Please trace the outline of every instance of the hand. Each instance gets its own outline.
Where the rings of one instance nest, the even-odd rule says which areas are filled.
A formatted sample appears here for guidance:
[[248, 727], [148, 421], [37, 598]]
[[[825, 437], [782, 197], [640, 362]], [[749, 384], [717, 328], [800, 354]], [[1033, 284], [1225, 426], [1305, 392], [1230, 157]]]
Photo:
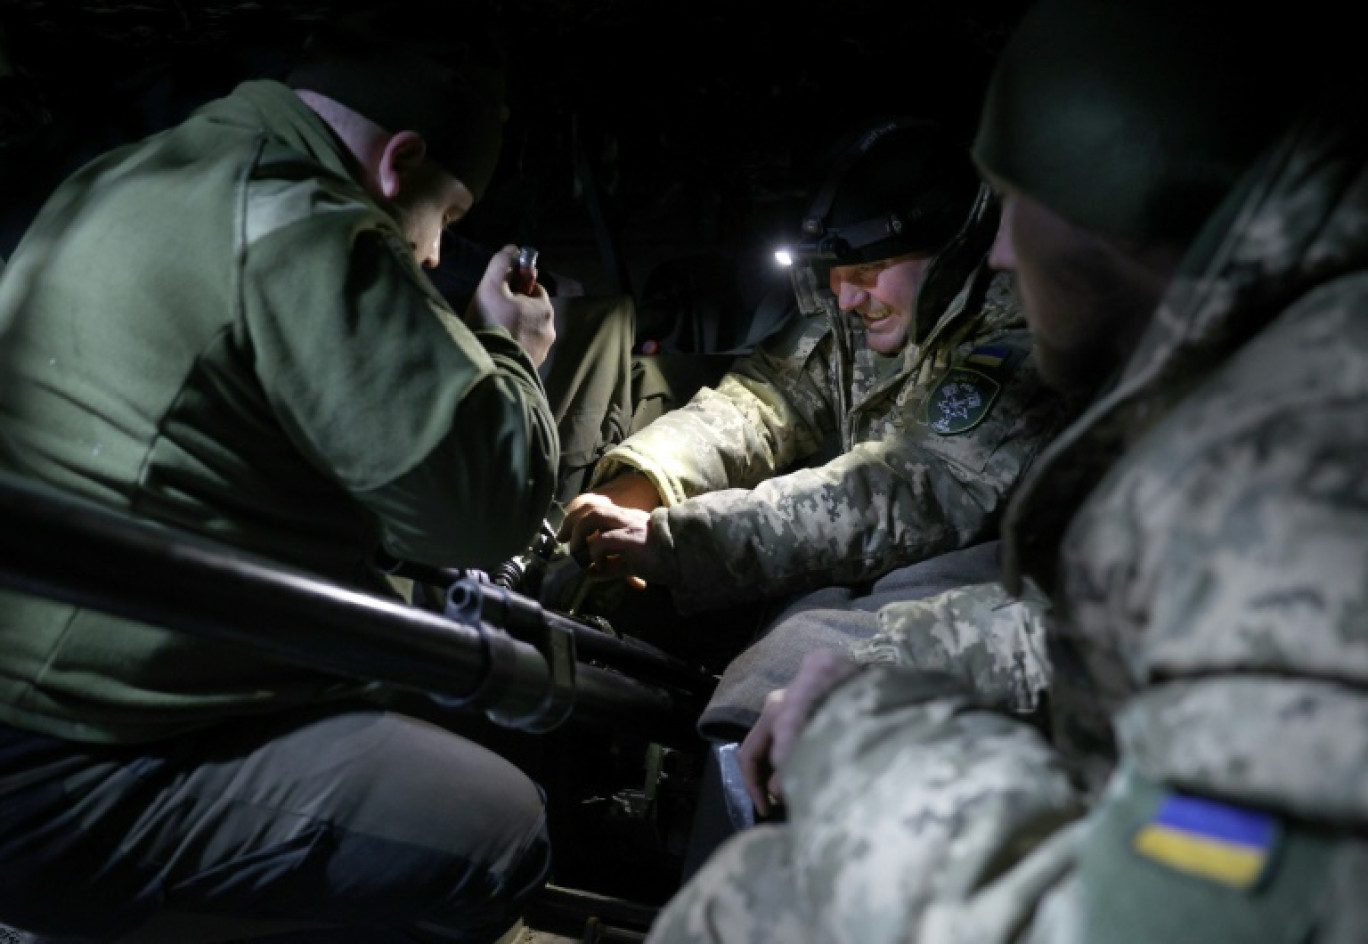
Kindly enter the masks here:
[[508, 275], [517, 262], [518, 248], [508, 244], [493, 255], [465, 314], [465, 320], [470, 326], [496, 325], [505, 328], [522, 347], [538, 367], [544, 362], [555, 340], [554, 311], [544, 288], [539, 284], [534, 285], [530, 295], [512, 293], [508, 283]]
[[650, 512], [634, 508], [619, 507], [605, 496], [586, 493], [578, 515], [571, 528], [567, 543], [573, 554], [582, 548], [587, 549], [591, 563], [587, 571], [589, 578], [597, 580], [625, 578], [641, 585], [648, 581], [668, 585], [674, 582], [673, 561], [656, 545], [650, 541]]
[[661, 505], [661, 498], [655, 487], [647, 476], [635, 470], [628, 470], [592, 490], [576, 496], [567, 503], [559, 536], [564, 541], [571, 537], [579, 520], [592, 508], [603, 506], [606, 502], [621, 508], [632, 508], [648, 512]]
[[746, 789], [759, 816], [767, 817], [776, 803], [783, 801], [783, 792], [778, 776], [778, 771], [816, 708], [830, 691], [859, 671], [860, 666], [841, 651], [822, 649], [807, 654], [793, 680], [787, 688], [774, 691], [767, 696], [759, 718], [738, 749], [737, 757]]

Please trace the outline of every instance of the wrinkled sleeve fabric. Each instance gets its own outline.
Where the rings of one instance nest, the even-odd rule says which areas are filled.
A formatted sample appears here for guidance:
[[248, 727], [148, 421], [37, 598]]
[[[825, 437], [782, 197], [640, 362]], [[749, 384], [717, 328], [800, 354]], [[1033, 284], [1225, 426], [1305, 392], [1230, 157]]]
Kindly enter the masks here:
[[534, 366], [508, 334], [496, 328], [472, 332], [450, 310], [422, 274], [396, 230], [377, 211], [328, 190], [326, 181], [269, 181], [247, 189], [240, 298], [256, 374], [279, 421], [298, 449], [375, 515], [387, 550], [400, 557], [437, 565], [487, 567], [526, 547], [544, 516], [553, 488], [559, 451], [554, 422]]
[[929, 597], [886, 604], [877, 612], [878, 630], [874, 636], [851, 645], [851, 655], [860, 664], [884, 664], [947, 674], [958, 679], [982, 701], [1015, 713], [1031, 714], [1044, 708], [1050, 681], [1050, 665], [1045, 636], [1045, 617], [1050, 601], [1034, 582], [1028, 580], [1021, 595], [1013, 596], [999, 583], [975, 584], [949, 590]]
[[652, 537], [675, 555], [685, 580], [673, 589], [680, 610], [698, 610], [806, 590], [819, 585], [871, 581], [894, 568], [986, 540], [994, 534], [1009, 491], [1058, 426], [1059, 402], [1042, 387], [1029, 360], [1020, 366], [983, 422], [963, 435], [937, 435], [916, 415], [904, 415], [902, 428], [875, 441], [862, 442], [827, 463], [771, 478], [748, 490], [734, 488], [709, 493], [652, 513]]
[[748, 489], [786, 470], [818, 451], [835, 424], [828, 367], [819, 349], [830, 350], [830, 328], [819, 325], [804, 325], [803, 353], [795, 356], [761, 348], [741, 360], [714, 387], [701, 388], [687, 404], [662, 416], [604, 455], [594, 473], [593, 484], [602, 483], [630, 467], [650, 477], [667, 508], [693, 497], [725, 489]]
[[[1029, 854], [1035, 873], [1031, 892], [1050, 885], [1071, 859], [1064, 849], [1042, 862], [1041, 850], [1070, 833], [1066, 826], [1083, 814], [1084, 803], [1061, 759], [1032, 726], [984, 707], [956, 677], [897, 666], [873, 665], [834, 691], [811, 719], [781, 771], [787, 803], [795, 880], [808, 915], [818, 924], [813, 939], [851, 944], [892, 944], [940, 939], [917, 933], [938, 902], [963, 900]], [[1021, 911], [1006, 908], [1005, 917], [1019, 920]]]
[[[1094, 569], [1115, 562], [1121, 545], [1107, 541], [1096, 516], [1117, 512], [1140, 528], [1157, 516], [1163, 529], [1141, 545], [1140, 567], [1152, 605], [1142, 648], [1130, 655], [1144, 685], [1119, 714], [1120, 750], [1150, 779], [1301, 817], [1362, 827], [1368, 823], [1368, 628], [1368, 500], [1361, 476], [1368, 450], [1368, 426], [1360, 401], [1321, 401], [1306, 406], [1296, 403], [1248, 423], [1227, 410], [1223, 426], [1214, 416], [1177, 424], [1155, 466], [1173, 473], [1129, 476], [1117, 499], [1077, 524], [1094, 538], [1069, 554], [1094, 553]], [[1118, 594], [1104, 599], [1076, 587], [1086, 622], [1124, 619]], [[1228, 431], [1218, 443], [1188, 441], [1187, 429]]]

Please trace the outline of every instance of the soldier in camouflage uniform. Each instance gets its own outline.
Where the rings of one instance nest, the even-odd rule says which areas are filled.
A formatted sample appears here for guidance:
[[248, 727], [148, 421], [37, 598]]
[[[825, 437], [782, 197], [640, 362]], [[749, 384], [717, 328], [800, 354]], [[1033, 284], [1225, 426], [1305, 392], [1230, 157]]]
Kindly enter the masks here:
[[[985, 105], [975, 156], [1004, 196], [1004, 231], [993, 260], [1017, 271], [1045, 374], [1056, 384], [1103, 384], [1090, 409], [1047, 450], [1012, 502], [1005, 528], [1009, 590], [1030, 575], [1052, 591], [1045, 624], [1051, 679], [1045, 732], [1019, 719], [1010, 659], [1031, 650], [1003, 590], [972, 646], [962, 617], [943, 623], [926, 600], [880, 614], [888, 631], [865, 655], [904, 664], [831, 671], [826, 695], [812, 693], [807, 668], [793, 687], [817, 711], [777, 764], [789, 822], [746, 831], [721, 850], [661, 915], [649, 942], [934, 942], [940, 944], [1195, 942], [1359, 942], [1368, 940], [1368, 735], [1368, 519], [1362, 471], [1368, 460], [1368, 134], [1362, 76], [1325, 78], [1348, 61], [1319, 46], [1315, 65], [1298, 56], [1297, 21], [1230, 25], [1215, 4], [1042, 0], [1026, 14], [999, 62]], [[940, 673], [945, 649], [991, 655]], [[973, 602], [942, 600], [933, 605], [964, 616]]]
[[[1062, 419], [1061, 401], [1037, 380], [1030, 341], [1008, 274], [990, 272], [985, 259], [999, 223], [999, 205], [975, 172], [966, 150], [929, 122], [906, 118], [877, 122], [860, 132], [819, 193], [806, 221], [793, 283], [806, 318], [740, 362], [723, 379], [608, 452], [595, 469], [591, 491], [567, 508], [566, 531], [573, 547], [598, 531], [588, 547], [597, 567], [670, 586], [676, 608], [686, 614], [761, 598], [776, 600], [823, 587], [812, 599], [794, 602], [759, 644], [729, 669], [703, 722], [744, 728], [755, 719], [766, 692], [788, 681], [803, 651], [872, 633], [875, 602], [911, 592], [898, 571], [908, 565], [994, 539], [1006, 495]], [[961, 573], [996, 574], [993, 547], [977, 558], [964, 557]]]

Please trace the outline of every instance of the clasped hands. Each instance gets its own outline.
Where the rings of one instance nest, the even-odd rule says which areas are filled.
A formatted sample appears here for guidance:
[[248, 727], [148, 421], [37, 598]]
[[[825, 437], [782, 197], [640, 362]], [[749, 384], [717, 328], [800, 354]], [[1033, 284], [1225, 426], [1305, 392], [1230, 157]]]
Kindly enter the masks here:
[[[585, 548], [591, 561], [588, 573], [594, 579], [628, 579], [642, 586], [643, 582], [674, 583], [669, 556], [650, 541], [650, 512], [661, 504], [659, 493], [645, 475], [631, 470], [569, 501], [559, 537], [575, 552]], [[769, 816], [785, 796], [777, 773], [815, 710], [832, 690], [858, 672], [860, 666], [842, 651], [823, 649], [808, 653], [790, 685], [768, 694], [758, 719], [738, 749], [737, 756], [745, 787], [760, 817]]]
[[575, 555], [586, 554], [589, 560], [588, 575], [593, 580], [625, 579], [641, 588], [648, 582], [669, 585], [675, 581], [672, 557], [650, 538], [650, 512], [661, 504], [660, 496], [649, 479], [639, 472], [629, 471], [602, 484], [593, 491], [580, 494], [567, 503], [559, 537]]

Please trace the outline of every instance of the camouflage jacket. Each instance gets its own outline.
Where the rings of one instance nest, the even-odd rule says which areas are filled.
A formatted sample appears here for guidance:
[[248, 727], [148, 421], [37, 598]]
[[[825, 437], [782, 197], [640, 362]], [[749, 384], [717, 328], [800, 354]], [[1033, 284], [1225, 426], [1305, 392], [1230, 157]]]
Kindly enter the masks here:
[[[1320, 891], [1302, 897], [1324, 910], [1323, 939], [1362, 940], [1368, 915], [1354, 901], [1366, 850], [1352, 839], [1368, 825], [1368, 641], [1363, 613], [1368, 593], [1368, 515], [1363, 473], [1368, 464], [1368, 147], [1361, 113], [1355, 131], [1329, 111], [1303, 123], [1253, 170], [1195, 243], [1142, 342], [1114, 384], [1041, 457], [1014, 498], [1005, 525], [1012, 588], [1026, 571], [1052, 589], [1047, 638], [1051, 671], [1049, 741], [984, 698], [972, 667], [949, 674], [876, 666], [834, 692], [804, 733], [784, 770], [796, 871], [824, 940], [978, 942], [1096, 940], [1081, 917], [1103, 888], [1142, 873], [1098, 870], [1103, 824], [1135, 796], [1137, 782], [1182, 789], [1336, 838]], [[870, 660], [914, 664], [925, 647], [894, 631], [868, 643]], [[896, 823], [903, 839], [876, 856], [851, 856], [850, 849], [878, 841]], [[896, 631], [907, 615], [886, 620]]]
[[738, 362], [715, 388], [704, 388], [691, 400], [608, 452], [595, 471], [594, 484], [633, 466], [652, 479], [665, 504], [652, 515], [651, 536], [675, 556], [681, 577], [673, 592], [680, 610], [695, 610], [833, 584], [870, 581], [896, 567], [993, 537], [1009, 491], [1062, 419], [1060, 400], [1040, 385], [1030, 355], [1030, 340], [1008, 276], [990, 272], [984, 259], [997, 223], [997, 205], [985, 195], [960, 240], [940, 254], [919, 296], [911, 340], [890, 371], [865, 344], [858, 321], [838, 310], [829, 292], [816, 290], [810, 269], [794, 274], [800, 299], [816, 299], [821, 313], [799, 321], [793, 330]]

